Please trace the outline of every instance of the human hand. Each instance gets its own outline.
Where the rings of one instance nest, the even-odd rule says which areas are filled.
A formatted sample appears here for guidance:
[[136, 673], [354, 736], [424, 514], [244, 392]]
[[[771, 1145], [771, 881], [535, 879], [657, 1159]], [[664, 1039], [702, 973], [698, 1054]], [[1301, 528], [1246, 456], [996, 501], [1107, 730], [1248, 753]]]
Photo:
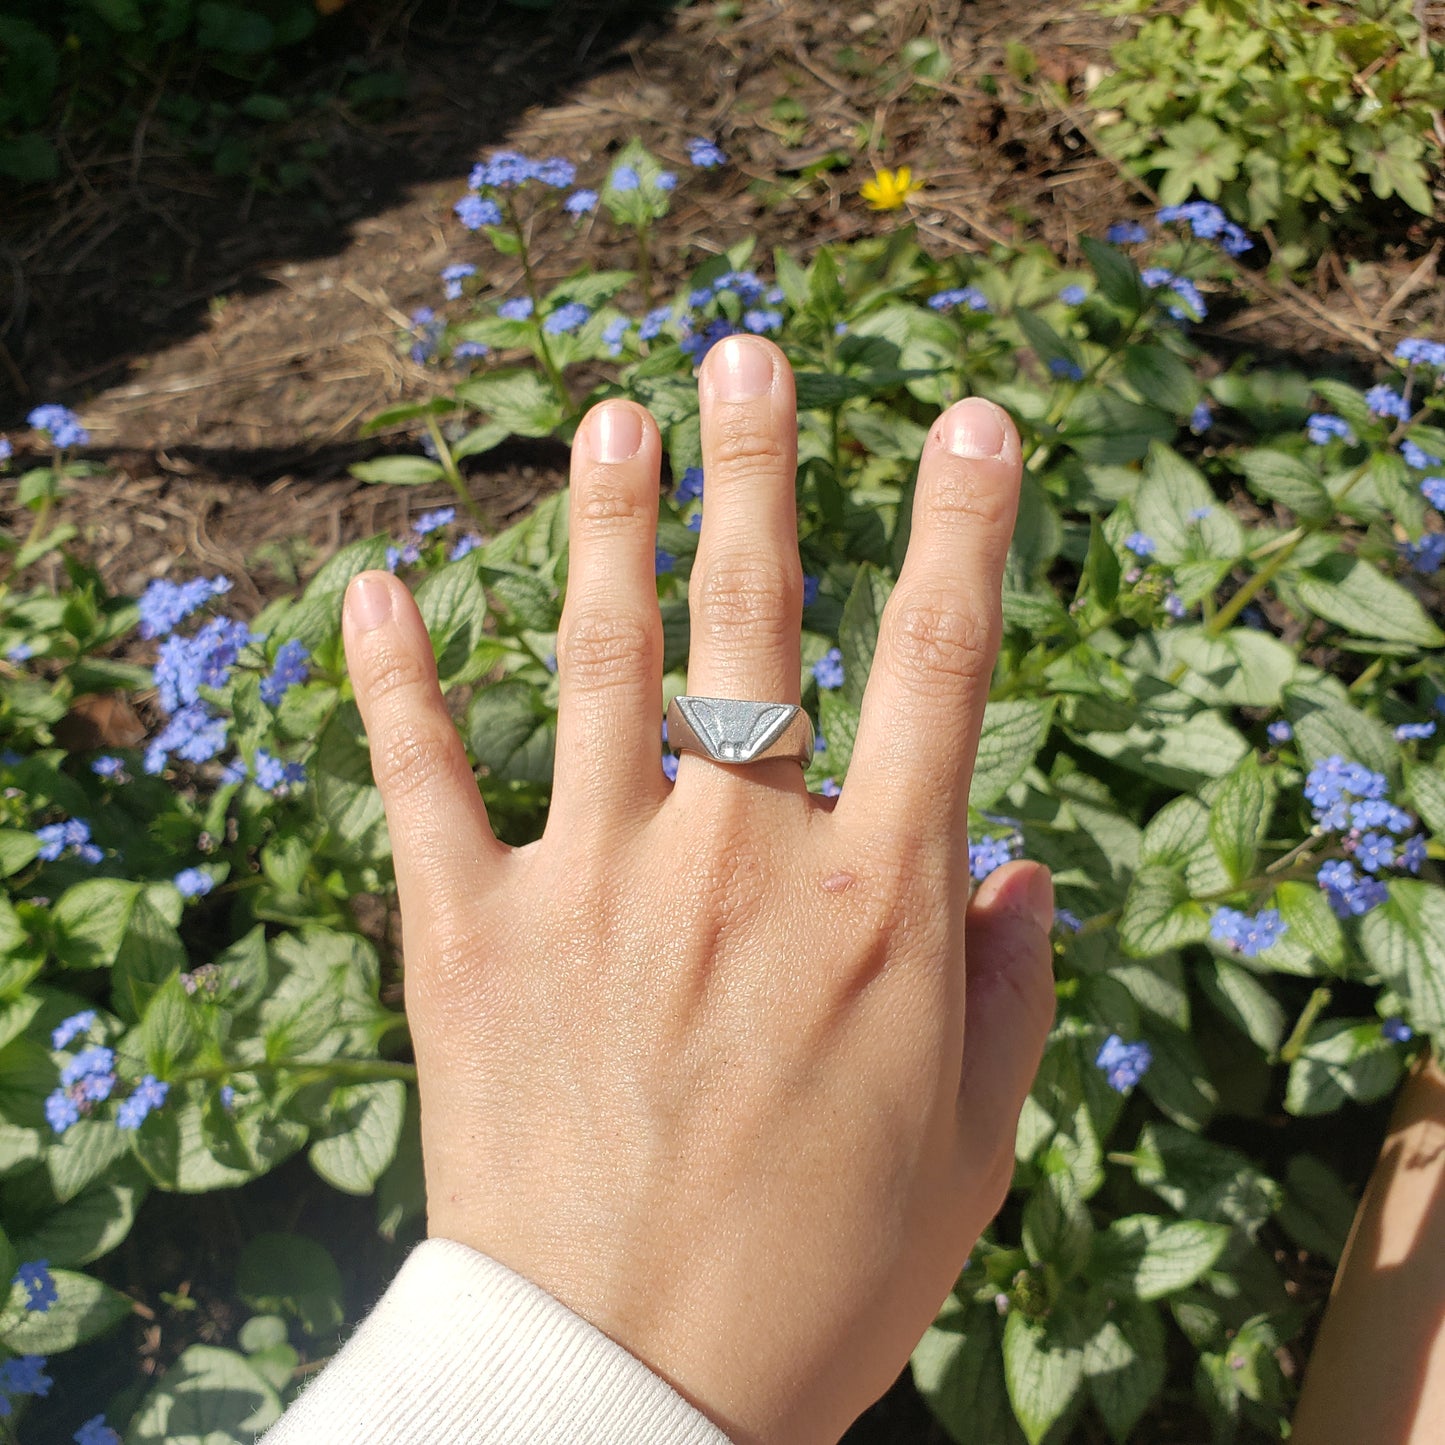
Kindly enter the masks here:
[[[885, 612], [848, 779], [838, 800], [809, 795], [797, 764], [782, 759], [733, 768], [685, 753], [673, 786], [660, 771], [662, 636], [653, 573], [661, 440], [649, 415], [629, 402], [606, 402], [587, 416], [573, 445], [568, 592], [558, 641], [560, 695], [553, 802], [543, 839], [514, 851], [495, 840], [461, 743], [440, 696], [428, 636], [405, 587], [383, 572], [358, 577], [345, 601], [346, 652], [391, 830], [406, 946], [406, 999], [419, 1068], [429, 1233], [470, 1245], [532, 1280], [649, 1364], [738, 1442], [832, 1442], [893, 1381], [1010, 1184], [1016, 1123], [1052, 1018], [1050, 878], [1040, 866], [1017, 862], [988, 877], [969, 904], [966, 796], [1000, 628], [1000, 579], [1015, 515], [1021, 467], [1018, 437], [1003, 411], [975, 399], [954, 405], [931, 429], [921, 463], [906, 564]], [[799, 702], [801, 585], [795, 510], [796, 413], [789, 364], [770, 342], [739, 336], [715, 346], [700, 371], [706, 513], [691, 581], [691, 694]]]

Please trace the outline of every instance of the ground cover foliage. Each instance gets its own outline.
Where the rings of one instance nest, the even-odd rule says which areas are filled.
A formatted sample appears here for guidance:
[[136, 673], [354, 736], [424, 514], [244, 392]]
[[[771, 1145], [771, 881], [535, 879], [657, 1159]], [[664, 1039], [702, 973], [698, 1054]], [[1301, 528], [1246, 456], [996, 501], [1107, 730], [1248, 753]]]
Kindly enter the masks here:
[[1110, 52], [1114, 68], [1089, 94], [1089, 103], [1099, 111], [1100, 142], [1156, 185], [1165, 204], [1177, 204], [1196, 194], [1219, 202], [1243, 225], [1274, 228], [1286, 263], [1295, 267], [1326, 249], [1337, 232], [1374, 247], [1435, 211], [1432, 189], [1438, 182], [1436, 118], [1445, 102], [1445, 48], [1422, 26], [1422, 12], [1408, 0], [1360, 0], [1322, 6], [1297, 0], [1203, 0], [1173, 9], [1139, 0], [1107, 0], [1096, 8], [1107, 14], [1141, 16], [1137, 30]]
[[[410, 537], [373, 536], [341, 549], [301, 591], [246, 619], [227, 614], [225, 578], [158, 581], [138, 599], [109, 595], [71, 528], [51, 522], [60, 492], [86, 484], [83, 425], [61, 408], [40, 409], [14, 463], [34, 527], [8, 547], [0, 614], [0, 1141], [0, 1433], [41, 1411], [82, 1442], [244, 1439], [276, 1417], [297, 1385], [300, 1351], [325, 1354], [343, 1321], [339, 1270], [322, 1242], [286, 1233], [252, 1239], [237, 1264], [236, 1292], [254, 1314], [228, 1341], [192, 1344], [160, 1378], [121, 1392], [102, 1417], [64, 1417], [65, 1351], [117, 1328], [131, 1301], [102, 1276], [149, 1194], [228, 1192], [298, 1154], [334, 1189], [377, 1197], [379, 1227], [395, 1234], [422, 1209], [413, 1076], [393, 952], [356, 903], [391, 888], [389, 841], [339, 640], [339, 602], [351, 575], [386, 565], [413, 585], [492, 819], [508, 842], [536, 838], [545, 820], [555, 739], [555, 635], [567, 583], [565, 494], [495, 536], [469, 510], [465, 463], [512, 437], [568, 437], [588, 404], [626, 394], [659, 418], [671, 467], [658, 528], [657, 587], [666, 640], [666, 699], [685, 688], [688, 583], [705, 496], [693, 369], [710, 344], [740, 329], [773, 336], [795, 364], [801, 415], [798, 498], [806, 589], [801, 680], [823, 740], [806, 776], [819, 792], [843, 787], [879, 620], [907, 542], [912, 470], [938, 408], [972, 391], [1007, 405], [1022, 431], [1028, 475], [1004, 587], [1004, 639], [970, 797], [975, 878], [1019, 855], [1046, 861], [1058, 881], [1058, 1021], [1020, 1128], [1016, 1189], [912, 1361], [918, 1387], [960, 1441], [1156, 1440], [1162, 1421], [1220, 1441], [1282, 1439], [1293, 1388], [1279, 1361], [1320, 1302], [1289, 1286], [1273, 1244], [1285, 1239], [1327, 1266], [1338, 1258], [1354, 1205], [1346, 1182], [1286, 1128], [1271, 1149], [1239, 1147], [1240, 1123], [1337, 1114], [1386, 1096], [1445, 1016], [1438, 830], [1445, 826], [1445, 772], [1434, 752], [1442, 669], [1436, 581], [1445, 490], [1445, 346], [1414, 338], [1372, 387], [1274, 369], [1208, 366], [1190, 326], [1228, 296], [1249, 240], [1197, 203], [1084, 240], [1078, 267], [1035, 247], [939, 260], [920, 249], [903, 211], [917, 178], [886, 173], [870, 187], [878, 234], [842, 248], [759, 256], [745, 243], [704, 263], [676, 296], [655, 295], [648, 251], [679, 187], [703, 186], [727, 158], [701, 137], [682, 176], [633, 143], [599, 175], [578, 177], [568, 161], [498, 153], [479, 165], [456, 209], [453, 259], [403, 344], [434, 371], [434, 396], [375, 420], [422, 429], [424, 446], [357, 466], [376, 485], [453, 484], [458, 502], [419, 515]], [[637, 265], [537, 286], [530, 257], [554, 228], [605, 227], [634, 239]], [[94, 747], [96, 716], [142, 719], [121, 745]]]
[[33, 0], [6, 0], [0, 7], [0, 173], [23, 185], [54, 180], [61, 174], [61, 150], [75, 134], [99, 130], [122, 139], [155, 124], [162, 137], [207, 158], [220, 176], [254, 174], [256, 181], [287, 190], [302, 183], [317, 152], [274, 145], [274, 133], [309, 109], [396, 99], [406, 92], [403, 76], [370, 72], [360, 56], [332, 92], [284, 98], [279, 59], [312, 37], [325, 18], [342, 9], [347, 0], [254, 0], [248, 5], [220, 0], [88, 0], [54, 4]]

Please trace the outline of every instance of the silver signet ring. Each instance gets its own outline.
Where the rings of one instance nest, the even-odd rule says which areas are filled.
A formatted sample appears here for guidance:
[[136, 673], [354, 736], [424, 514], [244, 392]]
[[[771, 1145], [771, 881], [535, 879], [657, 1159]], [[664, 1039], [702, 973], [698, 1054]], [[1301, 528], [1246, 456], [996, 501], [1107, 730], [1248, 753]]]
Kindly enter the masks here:
[[792, 704], [679, 695], [672, 700], [667, 713], [667, 741], [673, 752], [693, 751], [724, 764], [744, 764], [779, 758], [793, 759], [806, 767], [814, 755], [814, 729], [809, 715], [800, 707]]

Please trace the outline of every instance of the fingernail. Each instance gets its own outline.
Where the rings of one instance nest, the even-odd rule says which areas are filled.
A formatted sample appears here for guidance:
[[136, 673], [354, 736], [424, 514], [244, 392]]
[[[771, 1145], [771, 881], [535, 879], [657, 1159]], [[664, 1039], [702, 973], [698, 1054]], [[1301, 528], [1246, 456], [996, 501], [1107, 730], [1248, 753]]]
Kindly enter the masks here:
[[955, 405], [946, 416], [943, 440], [954, 455], [967, 459], [998, 458], [1004, 450], [1006, 435], [1001, 409], [982, 398], [971, 398]]
[[742, 338], [727, 338], [715, 348], [717, 358], [710, 368], [716, 394], [722, 401], [741, 402], [761, 397], [771, 389], [774, 377], [772, 356], [763, 344]]
[[392, 617], [392, 601], [390, 588], [387, 582], [379, 576], [362, 575], [353, 582], [348, 600], [348, 609], [354, 625], [361, 632], [373, 630]]
[[1032, 916], [1046, 932], [1053, 927], [1055, 902], [1053, 882], [1050, 869], [1037, 865], [1031, 872], [1024, 887], [1017, 911]]
[[643, 432], [641, 417], [635, 409], [625, 404], [600, 406], [596, 411], [591, 426], [595, 455], [603, 463], [615, 463], [624, 461], [636, 454], [642, 444]]

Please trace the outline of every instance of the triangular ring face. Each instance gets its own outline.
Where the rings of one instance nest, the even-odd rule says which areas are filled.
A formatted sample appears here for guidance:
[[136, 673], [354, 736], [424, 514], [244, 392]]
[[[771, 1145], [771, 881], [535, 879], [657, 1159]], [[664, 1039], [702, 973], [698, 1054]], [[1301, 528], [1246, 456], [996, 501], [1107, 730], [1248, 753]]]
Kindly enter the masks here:
[[679, 697], [674, 700], [690, 727], [712, 756], [722, 762], [749, 762], [780, 737], [789, 724], [796, 709], [793, 705], [695, 697]]

